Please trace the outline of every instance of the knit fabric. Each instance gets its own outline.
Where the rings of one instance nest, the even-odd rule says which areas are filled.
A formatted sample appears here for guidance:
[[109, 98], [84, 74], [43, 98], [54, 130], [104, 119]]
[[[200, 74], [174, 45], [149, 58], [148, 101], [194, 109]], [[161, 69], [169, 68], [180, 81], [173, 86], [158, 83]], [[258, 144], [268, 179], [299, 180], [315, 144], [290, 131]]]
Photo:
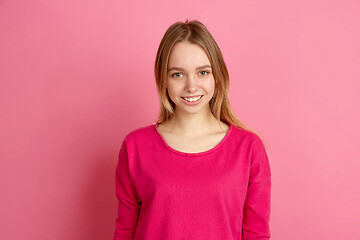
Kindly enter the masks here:
[[142, 240], [246, 240], [254, 239], [259, 240], [270, 240], [270, 210], [271, 176], [270, 166], [267, 154], [261, 139], [255, 134], [249, 131], [238, 128], [231, 124], [226, 136], [212, 149], [197, 153], [185, 153], [172, 148], [165, 141], [157, 129], [158, 124], [154, 123], [143, 127], [137, 128], [126, 135], [120, 148], [116, 173], [116, 194], [118, 201], [118, 213], [113, 240], [127, 239]]

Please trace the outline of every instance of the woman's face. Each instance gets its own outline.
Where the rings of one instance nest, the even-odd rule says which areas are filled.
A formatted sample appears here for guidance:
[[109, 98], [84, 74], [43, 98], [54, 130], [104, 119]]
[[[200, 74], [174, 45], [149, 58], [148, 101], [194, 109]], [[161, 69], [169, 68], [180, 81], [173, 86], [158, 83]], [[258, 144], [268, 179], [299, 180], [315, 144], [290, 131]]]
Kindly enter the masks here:
[[[176, 111], [181, 110], [190, 113], [197, 113], [204, 110], [209, 107], [209, 103], [214, 93], [215, 83], [210, 62], [204, 50], [197, 45], [186, 42], [177, 42], [174, 46], [170, 54], [166, 85], [170, 98], [176, 105]], [[189, 102], [183, 98], [191, 96], [202, 96], [200, 99], [193, 102]]]

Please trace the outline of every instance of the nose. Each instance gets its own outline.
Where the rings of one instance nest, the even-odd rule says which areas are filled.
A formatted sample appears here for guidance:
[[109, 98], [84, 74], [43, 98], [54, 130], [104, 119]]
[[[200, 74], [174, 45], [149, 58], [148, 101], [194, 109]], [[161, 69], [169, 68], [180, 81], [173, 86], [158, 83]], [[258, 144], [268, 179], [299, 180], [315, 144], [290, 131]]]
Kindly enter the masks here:
[[196, 85], [196, 81], [195, 77], [189, 76], [191, 77], [187, 77], [186, 81], [185, 90], [189, 92], [196, 92], [197, 90]]

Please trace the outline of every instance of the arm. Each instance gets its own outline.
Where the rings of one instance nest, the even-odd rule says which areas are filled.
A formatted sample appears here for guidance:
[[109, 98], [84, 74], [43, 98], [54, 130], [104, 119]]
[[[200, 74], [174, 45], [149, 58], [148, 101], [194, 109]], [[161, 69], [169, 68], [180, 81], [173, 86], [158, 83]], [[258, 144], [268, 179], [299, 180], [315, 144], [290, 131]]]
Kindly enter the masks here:
[[248, 188], [244, 205], [243, 214], [242, 240], [250, 240], [254, 239], [259, 240], [269, 240], [271, 235], [269, 223], [270, 219], [270, 208], [271, 186], [271, 172], [268, 157], [261, 139], [256, 139], [258, 140], [252, 144], [251, 158], [249, 182]]
[[136, 227], [141, 205], [141, 201], [139, 196], [130, 178], [128, 164], [128, 154], [125, 139], [120, 150], [119, 155], [118, 164], [116, 168], [116, 194], [118, 201], [118, 216], [116, 220], [116, 227], [113, 240], [128, 239], [133, 239]]

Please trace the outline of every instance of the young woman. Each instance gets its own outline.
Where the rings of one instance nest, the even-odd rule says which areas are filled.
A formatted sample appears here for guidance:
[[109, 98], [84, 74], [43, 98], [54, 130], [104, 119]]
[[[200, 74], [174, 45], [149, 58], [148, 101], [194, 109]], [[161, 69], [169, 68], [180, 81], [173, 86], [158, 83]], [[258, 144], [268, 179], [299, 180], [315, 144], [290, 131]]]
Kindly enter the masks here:
[[262, 240], [270, 238], [270, 209], [271, 175], [269, 162], [264, 143], [260, 136], [240, 122], [233, 111], [228, 100], [229, 82], [229, 75], [219, 47], [206, 27], [200, 22], [195, 20], [186, 22], [176, 22], [168, 28], [160, 44], [155, 61], [155, 74], [157, 90], [160, 98], [161, 108], [158, 120], [152, 124], [133, 130], [125, 136], [119, 154], [118, 164], [116, 170], [116, 193], [119, 201], [114, 240], [123, 239], [148, 240], [182, 240], [186, 239], [203, 240], [241, 240], [253, 239]]

